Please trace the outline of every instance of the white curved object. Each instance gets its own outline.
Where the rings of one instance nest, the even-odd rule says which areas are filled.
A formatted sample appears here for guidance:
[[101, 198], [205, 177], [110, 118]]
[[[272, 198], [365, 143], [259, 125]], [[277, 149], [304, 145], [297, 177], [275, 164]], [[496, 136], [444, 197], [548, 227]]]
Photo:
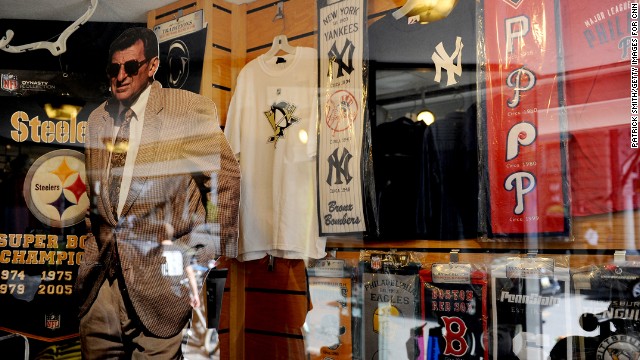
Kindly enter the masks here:
[[89, 20], [97, 8], [98, 0], [91, 0], [89, 7], [85, 13], [62, 32], [55, 42], [42, 41], [16, 46], [9, 45], [9, 43], [12, 39], [14, 34], [12, 30], [7, 30], [5, 36], [0, 41], [0, 49], [12, 53], [20, 53], [33, 50], [45, 49], [50, 51], [54, 55], [60, 55], [66, 51], [66, 42], [69, 36]]

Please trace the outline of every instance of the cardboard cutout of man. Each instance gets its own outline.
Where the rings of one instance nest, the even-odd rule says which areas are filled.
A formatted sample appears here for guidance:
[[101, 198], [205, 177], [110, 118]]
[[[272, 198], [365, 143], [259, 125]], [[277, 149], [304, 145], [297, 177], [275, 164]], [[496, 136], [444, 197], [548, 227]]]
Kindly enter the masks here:
[[[237, 254], [238, 210], [241, 171], [219, 126], [216, 106], [211, 100], [188, 91], [163, 88], [153, 79], [159, 65], [157, 37], [147, 28], [132, 28], [127, 30], [111, 44], [107, 71], [113, 96], [92, 112], [89, 118], [85, 149], [88, 184], [87, 191], [91, 204], [87, 219], [90, 232], [75, 289], [80, 298], [80, 332], [83, 358], [146, 358], [181, 359], [181, 332], [191, 315], [190, 288], [179, 284], [187, 276], [187, 268], [193, 255], [201, 265], [220, 255], [234, 258]], [[167, 226], [174, 230], [172, 239], [167, 239]]]

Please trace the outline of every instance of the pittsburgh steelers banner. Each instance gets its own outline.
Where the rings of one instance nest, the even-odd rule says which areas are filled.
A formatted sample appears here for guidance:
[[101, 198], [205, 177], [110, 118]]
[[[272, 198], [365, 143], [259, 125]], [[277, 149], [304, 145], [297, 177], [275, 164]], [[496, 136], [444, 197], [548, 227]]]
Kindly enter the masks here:
[[565, 178], [566, 154], [564, 134], [565, 130], [560, 98], [560, 83], [558, 76], [561, 72], [558, 49], [556, 9], [554, 0], [492, 0], [484, 2], [485, 75], [484, 92], [484, 139], [481, 151], [485, 172], [482, 190], [486, 192], [488, 207], [485, 226], [486, 238], [517, 238], [543, 236], [567, 237], [569, 232], [568, 211], [568, 186]]
[[203, 20], [203, 12], [202, 10], [183, 16], [172, 21], [155, 26], [153, 30], [158, 37], [160, 66], [155, 77], [165, 88], [175, 88], [187, 90], [196, 93], [200, 92], [204, 55], [206, 43], [207, 28]]
[[362, 183], [363, 143], [366, 88], [364, 62], [366, 2], [362, 0], [343, 0], [324, 6], [319, 5], [318, 15], [319, 23], [318, 39], [319, 59], [319, 89], [320, 87], [318, 142], [318, 210], [321, 235], [356, 233], [366, 231], [364, 212]]
[[0, 70], [0, 76], [4, 79], [0, 99], [0, 144], [5, 151], [5, 163], [0, 179], [4, 195], [0, 201], [0, 302], [4, 311], [0, 319], [0, 336], [14, 337], [15, 341], [3, 342], [3, 355], [7, 358], [23, 358], [27, 350], [31, 358], [50, 358], [54, 355], [79, 358], [78, 317], [73, 288], [76, 279], [78, 266], [83, 257], [86, 235], [84, 219], [89, 203], [86, 193], [86, 179], [83, 149], [87, 115], [98, 105], [98, 101], [80, 99], [73, 89], [79, 89], [87, 84], [57, 81], [58, 75], [54, 73]]

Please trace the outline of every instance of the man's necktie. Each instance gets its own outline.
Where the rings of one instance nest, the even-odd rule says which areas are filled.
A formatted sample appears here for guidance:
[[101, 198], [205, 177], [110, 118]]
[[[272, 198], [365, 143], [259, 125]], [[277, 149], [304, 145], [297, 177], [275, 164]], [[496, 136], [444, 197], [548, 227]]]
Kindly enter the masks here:
[[120, 114], [121, 124], [114, 143], [111, 155], [111, 166], [110, 174], [111, 178], [110, 183], [110, 197], [112, 204], [112, 209], [114, 217], [118, 218], [117, 214], [119, 198], [123, 172], [126, 159], [129, 141], [130, 123], [134, 115], [133, 110], [128, 109]]

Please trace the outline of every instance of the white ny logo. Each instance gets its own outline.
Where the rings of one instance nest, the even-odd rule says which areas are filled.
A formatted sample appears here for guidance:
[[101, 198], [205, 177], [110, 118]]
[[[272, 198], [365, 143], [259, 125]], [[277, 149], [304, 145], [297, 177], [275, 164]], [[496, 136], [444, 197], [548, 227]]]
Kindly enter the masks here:
[[[446, 86], [453, 85], [457, 83], [455, 75], [461, 76], [462, 72], [461, 51], [463, 46], [461, 37], [456, 37], [456, 49], [450, 57], [447, 53], [441, 41], [436, 47], [436, 51], [433, 53], [431, 58], [436, 66], [436, 74], [433, 80], [439, 83], [441, 82], [441, 72], [443, 67], [447, 72], [447, 76], [448, 78]], [[457, 57], [457, 65], [453, 63], [455, 57]]]

